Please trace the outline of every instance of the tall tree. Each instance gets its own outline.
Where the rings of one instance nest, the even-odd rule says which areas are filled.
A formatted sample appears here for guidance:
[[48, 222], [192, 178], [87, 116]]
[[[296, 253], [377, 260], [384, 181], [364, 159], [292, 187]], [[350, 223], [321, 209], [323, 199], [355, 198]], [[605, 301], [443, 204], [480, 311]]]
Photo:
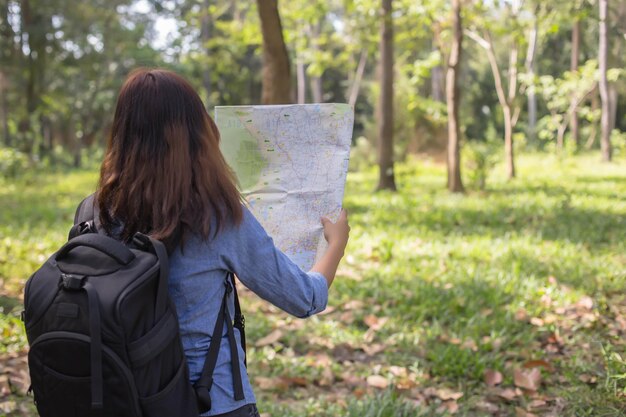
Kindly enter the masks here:
[[15, 35], [9, 21], [9, 6], [7, 0], [2, 0], [0, 3], [0, 112], [2, 116], [2, 130], [4, 141], [4, 145], [8, 147], [12, 144], [9, 128], [9, 104], [7, 96], [10, 89], [9, 72], [15, 52]]
[[452, 6], [453, 36], [450, 54], [449, 53], [446, 77], [446, 97], [448, 116], [447, 177], [447, 183], [449, 191], [454, 192], [464, 192], [461, 176], [460, 161], [460, 145], [459, 108], [459, 95], [458, 80], [462, 51], [462, 45], [463, 35], [460, 0], [452, 0]]
[[[534, 81], [535, 75], [535, 68], [538, 32], [538, 26], [537, 17], [535, 16], [533, 25], [530, 31], [529, 40], [525, 63], [525, 67], [528, 78], [532, 81]], [[537, 110], [537, 99], [535, 91], [532, 85], [531, 85], [527, 93], [528, 101], [527, 105], [528, 115], [528, 121], [527, 134], [530, 141], [534, 141], [536, 136]]]
[[[571, 50], [571, 59], [570, 70], [573, 72], [578, 71], [579, 64], [580, 44], [580, 18], [576, 16], [572, 28], [572, 36], [571, 41], [572, 45]], [[579, 134], [579, 127], [577, 111], [576, 98], [572, 96], [571, 100], [571, 104], [573, 108], [573, 111], [570, 122], [570, 130], [572, 139], [578, 147], [580, 141]]]
[[[518, 92], [518, 59], [520, 46], [517, 34], [513, 30], [511, 34], [512, 39], [508, 49], [507, 85], [504, 84], [495, 50], [491, 31], [488, 26], [484, 25], [482, 36], [475, 31], [466, 31], [467, 35], [486, 51], [487, 57], [490, 65], [498, 100], [503, 113], [504, 125], [504, 139], [506, 174], [509, 180], [516, 176], [514, 152], [513, 131], [517, 123], [520, 112], [520, 107], [516, 100]], [[507, 13], [504, 17], [513, 28], [518, 27], [519, 14], [522, 3], [518, 1], [503, 5]]]
[[[211, 48], [209, 44], [213, 34], [213, 22], [210, 8], [211, 6], [211, 0], [203, 0], [201, 20], [201, 31], [200, 36], [203, 50], [207, 57], [211, 57]], [[205, 105], [209, 108], [211, 107], [211, 102], [210, 104], [212, 89], [211, 73], [209, 65], [204, 65], [202, 69], [202, 82], [206, 95], [206, 101]]]
[[608, 88], [607, 72], [608, 50], [607, 16], [608, 4], [608, 0], [599, 0], [599, 51], [598, 55], [600, 76], [599, 83], [599, 88], [601, 100], [601, 142], [602, 160], [607, 162], [612, 160], [612, 152], [610, 138], [611, 131], [610, 120], [610, 98]]
[[281, 21], [278, 9], [277, 0], [257, 0], [257, 6], [260, 18], [263, 41], [263, 71], [262, 104], [282, 104], [291, 102], [291, 80], [289, 59], [284, 39]]
[[379, 175], [378, 190], [386, 189], [395, 191], [396, 187], [394, 174], [393, 153], [393, 77], [394, 64], [393, 49], [393, 33], [392, 0], [382, 0], [382, 6], [380, 46], [380, 79], [381, 83], [378, 114], [379, 118], [379, 136], [378, 140], [379, 166], [380, 170]]
[[363, 48], [361, 52], [359, 60], [355, 74], [354, 79], [349, 90], [348, 103], [353, 107], [355, 106], [358, 98], [359, 92], [367, 61], [367, 49]]

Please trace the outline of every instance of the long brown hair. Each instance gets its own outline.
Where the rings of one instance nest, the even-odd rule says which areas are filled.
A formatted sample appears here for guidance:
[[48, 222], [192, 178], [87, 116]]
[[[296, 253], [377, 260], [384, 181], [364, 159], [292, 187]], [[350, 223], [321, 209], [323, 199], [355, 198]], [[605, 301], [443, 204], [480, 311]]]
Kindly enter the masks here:
[[208, 239], [214, 225], [216, 234], [226, 221], [238, 223], [242, 220], [241, 196], [237, 189], [235, 179], [219, 148], [219, 132], [193, 87], [179, 75], [163, 69], [137, 69], [128, 76], [120, 91], [106, 153], [101, 168], [100, 179], [96, 196], [100, 213], [100, 221], [107, 232], [111, 233], [115, 223], [123, 224], [119, 238], [129, 241], [136, 232], [145, 233], [166, 243], [170, 249], [183, 242], [190, 232], [196, 232]]

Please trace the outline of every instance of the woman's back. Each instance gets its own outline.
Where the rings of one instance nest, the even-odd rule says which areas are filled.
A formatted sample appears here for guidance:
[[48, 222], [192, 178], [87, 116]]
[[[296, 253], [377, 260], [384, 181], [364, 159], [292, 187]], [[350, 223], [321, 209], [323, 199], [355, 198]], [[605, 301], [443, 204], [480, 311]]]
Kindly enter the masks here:
[[[271, 238], [242, 203], [235, 179], [219, 149], [219, 132], [193, 87], [180, 76], [165, 70], [140, 69], [130, 75], [120, 91], [96, 197], [101, 223], [106, 231], [128, 242], [138, 231], [164, 242], [171, 251], [169, 290], [176, 306], [183, 343], [193, 383], [200, 377], [226, 288], [224, 284], [227, 273], [232, 272], [253, 292], [296, 317], [306, 317], [323, 310], [327, 304], [328, 292], [347, 242], [349, 229], [345, 212], [341, 214], [336, 224], [322, 218], [325, 237], [329, 243], [327, 250], [308, 273], [303, 271], [276, 248]], [[227, 318], [211, 386], [196, 387], [205, 398], [210, 394], [211, 409], [205, 416], [226, 413], [230, 417], [257, 414], [254, 407], [255, 398], [246, 373], [239, 332], [234, 330], [239, 360], [232, 363], [231, 346], [226, 330], [230, 327]], [[233, 369], [241, 373], [244, 399], [235, 400]], [[233, 296], [226, 298], [231, 318], [234, 314]]]

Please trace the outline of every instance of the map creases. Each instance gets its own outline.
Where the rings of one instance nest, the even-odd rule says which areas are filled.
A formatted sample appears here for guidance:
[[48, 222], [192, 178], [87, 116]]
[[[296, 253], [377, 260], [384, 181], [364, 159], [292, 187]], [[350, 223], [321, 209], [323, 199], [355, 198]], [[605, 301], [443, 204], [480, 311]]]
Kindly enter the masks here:
[[306, 104], [300, 105], [243, 106], [216, 107], [215, 117], [221, 136], [220, 146], [227, 161], [236, 174], [242, 193], [255, 217], [259, 220], [279, 248], [304, 270], [309, 270], [326, 246], [320, 219], [323, 215], [335, 221], [341, 209], [348, 166], [354, 116], [353, 108], [346, 104]]

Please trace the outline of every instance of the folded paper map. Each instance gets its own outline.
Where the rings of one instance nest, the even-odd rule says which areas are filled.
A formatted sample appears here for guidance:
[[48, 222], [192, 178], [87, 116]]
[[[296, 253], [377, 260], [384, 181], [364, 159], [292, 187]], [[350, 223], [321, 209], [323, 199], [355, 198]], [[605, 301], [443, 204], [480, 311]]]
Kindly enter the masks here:
[[341, 209], [349, 158], [354, 118], [354, 112], [348, 104], [305, 104], [301, 105], [236, 106], [215, 107], [215, 119], [221, 134], [221, 149], [229, 165], [236, 173], [242, 193], [253, 213], [280, 249], [305, 271], [310, 269], [326, 247], [320, 217], [326, 216], [335, 221]]

